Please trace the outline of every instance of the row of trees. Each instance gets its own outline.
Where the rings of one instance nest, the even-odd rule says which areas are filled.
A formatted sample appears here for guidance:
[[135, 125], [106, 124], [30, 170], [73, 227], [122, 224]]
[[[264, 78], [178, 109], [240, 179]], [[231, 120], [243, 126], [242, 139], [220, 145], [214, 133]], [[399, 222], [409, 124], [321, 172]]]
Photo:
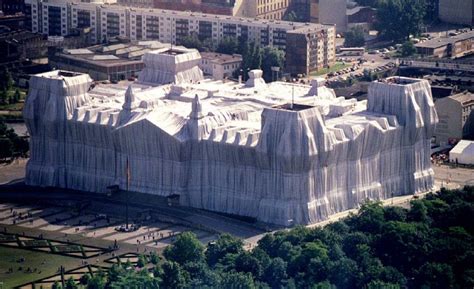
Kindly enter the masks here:
[[180, 44], [186, 47], [198, 49], [200, 51], [210, 52], [209, 51], [227, 54], [239, 54], [243, 56], [242, 71], [236, 71], [234, 77], [242, 76], [244, 80], [247, 78], [247, 71], [254, 69], [262, 69], [265, 81], [269, 82], [273, 80], [273, 77], [271, 67], [278, 67], [283, 71], [285, 59], [285, 55], [283, 51], [273, 47], [265, 47], [263, 48], [253, 42], [249, 42], [241, 38], [237, 39], [232, 37], [225, 37], [216, 47], [210, 39], [201, 40], [197, 34], [190, 34], [190, 35], [181, 39]]
[[241, 240], [223, 234], [215, 243], [209, 244], [206, 250], [192, 233], [182, 233], [173, 244], [165, 249], [162, 260], [155, 257], [151, 270], [134, 268], [129, 264], [114, 265], [107, 274], [90, 275], [83, 283], [89, 288], [315, 288], [322, 289], [345, 288], [433, 288], [474, 288], [474, 226], [472, 222], [474, 215], [474, 187], [466, 187], [461, 190], [442, 190], [436, 194], [430, 194], [424, 199], [412, 200], [410, 210], [399, 207], [383, 207], [378, 201], [364, 204], [359, 213], [323, 228], [309, 229], [302, 227], [266, 235], [252, 251], [244, 251]]
[[11, 104], [17, 103], [20, 101], [21, 97], [20, 91], [17, 89], [13, 92], [13, 84], [14, 84], [12, 76], [10, 72], [6, 67], [2, 67], [0, 73], [1, 77], [0, 78], [0, 105]]
[[[356, 0], [360, 5], [373, 7], [377, 9], [377, 22], [375, 28], [379, 31], [382, 38], [387, 40], [400, 41], [409, 39], [410, 35], [418, 35], [422, 33], [425, 26], [430, 24], [437, 20], [438, 0]], [[345, 34], [345, 46], [349, 47], [364, 46], [364, 40], [362, 31], [357, 28], [353, 28]]]
[[17, 87], [12, 95], [8, 90], [0, 90], [0, 104], [2, 105], [19, 103], [21, 99], [21, 95], [19, 90]]
[[26, 157], [29, 150], [29, 144], [27, 139], [19, 136], [15, 133], [13, 129], [8, 129], [4, 120], [0, 115], [0, 160], [3, 161], [7, 159], [11, 159], [14, 157]]

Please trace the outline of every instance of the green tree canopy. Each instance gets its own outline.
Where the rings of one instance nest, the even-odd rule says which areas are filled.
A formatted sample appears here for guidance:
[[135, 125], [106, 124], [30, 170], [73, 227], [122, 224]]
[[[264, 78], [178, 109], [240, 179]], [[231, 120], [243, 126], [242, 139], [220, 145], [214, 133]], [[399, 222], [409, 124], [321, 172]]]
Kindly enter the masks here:
[[393, 40], [396, 41], [404, 39], [408, 40], [410, 35], [417, 35], [420, 33], [423, 23], [423, 19], [425, 15], [425, 0], [384, 0], [381, 1], [377, 10], [377, 28], [385, 39]]
[[76, 283], [72, 277], [71, 277], [66, 281], [65, 285], [65, 289], [77, 289], [78, 287]]
[[236, 38], [234, 37], [227, 37], [223, 38], [217, 47], [216, 52], [220, 53], [229, 54], [231, 55], [239, 52], [238, 50], [239, 46]]
[[263, 77], [266, 82], [272, 82], [274, 76], [276, 77], [272, 71], [272, 67], [278, 67], [282, 71], [283, 71], [285, 59], [285, 55], [283, 51], [278, 49], [274, 47], [265, 47], [262, 51], [261, 69], [263, 70]]
[[416, 48], [412, 42], [410, 41], [406, 41], [402, 46], [400, 49], [401, 54], [403, 57], [407, 57], [412, 55], [416, 53]]
[[254, 281], [252, 277], [253, 276], [248, 273], [236, 272], [232, 272], [228, 273], [224, 273], [222, 279], [220, 286], [220, 288], [237, 289], [255, 289], [256, 287]]
[[188, 275], [186, 271], [184, 271], [178, 263], [171, 261], [165, 261], [162, 266], [163, 272], [161, 277], [162, 281], [160, 285], [165, 288], [175, 288], [177, 289], [186, 288], [188, 280]]
[[223, 234], [219, 236], [218, 240], [209, 245], [206, 251], [206, 258], [209, 265], [213, 266], [225, 256], [228, 254], [240, 254], [243, 250], [243, 242], [239, 239], [228, 234]]
[[163, 254], [168, 260], [176, 262], [181, 265], [185, 264], [187, 262], [200, 262], [204, 261], [204, 247], [196, 237], [195, 233], [189, 232], [184, 232], [178, 236], [175, 242], [164, 250]]
[[365, 45], [365, 41], [363, 29], [363, 28], [358, 26], [351, 29], [345, 33], [344, 38], [344, 46], [347, 47], [362, 47]]

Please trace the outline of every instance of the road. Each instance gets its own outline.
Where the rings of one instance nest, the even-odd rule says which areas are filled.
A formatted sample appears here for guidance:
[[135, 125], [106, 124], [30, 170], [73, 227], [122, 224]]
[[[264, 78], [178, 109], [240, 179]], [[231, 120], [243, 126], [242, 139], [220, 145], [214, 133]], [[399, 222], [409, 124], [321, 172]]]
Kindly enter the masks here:
[[[180, 218], [195, 225], [210, 228], [216, 231], [229, 233], [243, 239], [249, 248], [255, 246], [258, 240], [264, 236], [266, 230], [254, 226], [250, 224], [214, 213], [190, 208], [180, 207], [169, 207], [165, 203], [157, 201], [145, 201], [137, 197], [132, 202], [132, 207], [141, 210], [148, 210], [152, 209], [163, 214]], [[435, 165], [433, 168], [435, 172], [435, 183], [436, 187], [447, 187], [453, 189], [465, 185], [474, 185], [474, 170], [463, 168], [454, 168], [447, 166], [439, 166]], [[21, 160], [16, 163], [6, 166], [0, 167], [0, 183], [10, 180], [21, 179], [24, 177], [24, 172], [25, 160]], [[98, 203], [103, 203], [105, 207], [112, 209], [117, 212], [123, 210], [123, 196], [117, 196], [111, 199], [99, 194], [87, 194], [86, 198]], [[394, 205], [407, 207], [413, 196], [409, 195], [386, 200], [385, 199], [384, 204], [389, 205]], [[311, 225], [310, 227], [321, 226], [347, 216], [350, 212], [354, 212], [357, 210], [351, 210], [330, 216], [328, 220]], [[50, 192], [42, 196], [46, 198], [85, 198], [84, 193], [79, 196], [70, 194], [63, 192], [55, 196], [56, 193]], [[42, 197], [38, 192], [30, 192], [32, 198]], [[15, 197], [28, 198], [28, 193], [23, 193], [19, 196], [17, 192]], [[6, 196], [2, 192], [2, 197]]]
[[446, 187], [450, 188], [463, 186], [468, 185], [474, 186], [474, 169], [464, 168], [457, 168], [445, 165], [432, 165], [435, 172], [435, 176], [436, 180], [440, 187]]

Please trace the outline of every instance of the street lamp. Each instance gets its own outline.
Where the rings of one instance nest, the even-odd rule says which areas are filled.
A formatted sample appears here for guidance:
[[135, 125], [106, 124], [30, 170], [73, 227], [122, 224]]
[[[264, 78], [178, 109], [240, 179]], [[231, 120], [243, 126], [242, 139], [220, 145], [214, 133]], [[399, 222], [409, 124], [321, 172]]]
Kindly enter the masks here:
[[292, 90], [292, 99], [291, 106], [291, 110], [293, 110], [294, 106], [294, 82], [296, 82], [296, 79], [293, 79]]
[[280, 68], [279, 66], [273, 66], [271, 67], [272, 75], [272, 82], [275, 81], [275, 75], [275, 73], [277, 77], [276, 78], [277, 79], [278, 79]]

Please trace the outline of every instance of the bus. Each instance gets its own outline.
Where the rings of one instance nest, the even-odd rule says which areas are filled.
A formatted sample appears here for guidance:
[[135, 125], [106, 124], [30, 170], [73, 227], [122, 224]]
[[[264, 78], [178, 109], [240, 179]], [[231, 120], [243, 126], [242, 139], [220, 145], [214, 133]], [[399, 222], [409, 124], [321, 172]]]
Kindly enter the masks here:
[[338, 56], [363, 56], [365, 52], [365, 48], [363, 47], [342, 47], [338, 49]]

